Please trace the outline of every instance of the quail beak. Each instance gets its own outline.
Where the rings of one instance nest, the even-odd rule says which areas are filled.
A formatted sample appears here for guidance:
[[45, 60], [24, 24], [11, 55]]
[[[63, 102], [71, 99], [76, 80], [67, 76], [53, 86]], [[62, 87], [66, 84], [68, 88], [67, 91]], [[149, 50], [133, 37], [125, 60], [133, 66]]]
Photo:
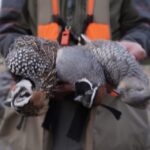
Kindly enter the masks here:
[[14, 88], [11, 89], [10, 94], [8, 98], [4, 103], [5, 106], [14, 107], [21, 107], [28, 103], [31, 97], [32, 93], [32, 84], [27, 80], [22, 80], [16, 84]]
[[4, 101], [4, 106], [11, 107], [11, 99], [6, 99], [8, 100]]
[[113, 89], [110, 93], [111, 96], [116, 97], [120, 96], [121, 95], [121, 91], [118, 89]]

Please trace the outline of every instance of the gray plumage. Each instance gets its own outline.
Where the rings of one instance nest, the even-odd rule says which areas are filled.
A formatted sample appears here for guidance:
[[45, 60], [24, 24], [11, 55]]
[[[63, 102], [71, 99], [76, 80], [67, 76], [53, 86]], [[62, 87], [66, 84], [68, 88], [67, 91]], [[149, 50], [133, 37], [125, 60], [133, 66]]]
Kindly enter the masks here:
[[88, 46], [90, 50], [93, 55], [93, 57], [95, 57], [99, 63], [101, 63], [103, 69], [106, 77], [107, 82], [110, 83], [115, 86], [118, 86], [119, 82], [125, 78], [135, 77], [136, 78], [140, 80], [146, 85], [148, 85], [148, 79], [146, 75], [144, 73], [142, 68], [139, 64], [134, 58], [128, 51], [128, 50], [121, 46], [118, 42], [108, 41], [104, 41], [100, 40], [102, 41], [95, 41], [90, 44], [87, 45], [87, 48]]
[[101, 40], [95, 41], [89, 43], [84, 46], [80, 46], [66, 47], [63, 48], [58, 51], [56, 64], [57, 72], [58, 76], [61, 80], [66, 81], [73, 83], [79, 79], [84, 78], [88, 79], [95, 86], [101, 86], [106, 84], [106, 82], [112, 85], [119, 92], [122, 97], [123, 101], [129, 104], [141, 103], [146, 100], [150, 98], [150, 91], [148, 87], [148, 78], [144, 73], [140, 65], [128, 51], [117, 42]]
[[[56, 83], [58, 79], [62, 81], [67, 82], [74, 84], [79, 80], [85, 78], [91, 82], [94, 87], [105, 85], [107, 82], [112, 85], [119, 90], [122, 91], [122, 95], [127, 96], [125, 102], [130, 103], [140, 101], [140, 102], [150, 97], [148, 86], [148, 80], [141, 67], [136, 61], [128, 52], [128, 51], [116, 42], [100, 40], [91, 42], [83, 46], [75, 46], [59, 48], [57, 43], [44, 40], [30, 36], [22, 36], [17, 39], [11, 48], [11, 52], [7, 55], [6, 63], [9, 69], [13, 74], [21, 76], [29, 79], [34, 82], [37, 89], [40, 88], [46, 90], [50, 90]], [[133, 82], [133, 80], [141, 83], [137, 88], [135, 83], [130, 87], [131, 82], [127, 82], [131, 77]], [[135, 99], [134, 93], [140, 93], [141, 99]], [[133, 88], [137, 92], [133, 92], [129, 97], [127, 93]], [[141, 94], [141, 91], [145, 91], [147, 95]], [[57, 76], [55, 75], [57, 71]]]
[[87, 48], [86, 46], [74, 46], [70, 47], [65, 47], [60, 49], [57, 54], [56, 64], [57, 74], [59, 79], [63, 81], [75, 84], [75, 82], [79, 80], [80, 79], [85, 78], [89, 80], [94, 86], [100, 85], [104, 85], [105, 83], [105, 77], [103, 69], [101, 65], [97, 60]]

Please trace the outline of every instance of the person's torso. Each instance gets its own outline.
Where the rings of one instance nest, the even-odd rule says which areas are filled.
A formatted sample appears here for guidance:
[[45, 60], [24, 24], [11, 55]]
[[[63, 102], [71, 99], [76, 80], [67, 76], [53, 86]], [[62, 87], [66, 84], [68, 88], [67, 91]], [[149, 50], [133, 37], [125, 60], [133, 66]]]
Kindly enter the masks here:
[[[95, 0], [94, 11], [94, 22], [99, 22], [103, 23], [105, 22], [110, 23], [110, 27], [112, 36], [112, 39], [119, 39], [120, 37], [120, 23], [119, 23], [121, 8], [122, 8], [123, 0], [108, 0], [109, 5], [108, 8], [106, 2], [102, 2], [105, 4], [100, 5], [100, 1], [99, 0]], [[72, 29], [78, 33], [81, 33], [84, 20], [86, 19], [87, 13], [86, 8], [87, 2], [82, 0], [70, 1], [72, 0], [65, 0], [61, 1], [59, 0], [59, 4], [60, 10], [59, 8], [60, 14], [60, 16], [72, 26]], [[34, 0], [30, 0], [32, 1], [29, 1], [29, 13], [31, 14], [31, 18], [34, 20], [31, 22], [46, 23], [47, 23], [51, 21], [52, 10], [51, 1], [49, 0], [38, 0], [37, 2], [38, 8], [39, 9], [35, 10], [36, 3]], [[36, 10], [38, 13], [38, 18], [36, 21], [36, 16], [35, 14]]]

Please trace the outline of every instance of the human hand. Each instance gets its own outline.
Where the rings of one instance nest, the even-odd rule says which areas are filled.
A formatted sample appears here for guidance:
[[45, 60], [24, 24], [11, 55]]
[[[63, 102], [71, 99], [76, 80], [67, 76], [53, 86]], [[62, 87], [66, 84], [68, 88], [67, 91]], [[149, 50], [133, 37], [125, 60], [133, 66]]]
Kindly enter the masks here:
[[147, 56], [146, 52], [147, 51], [143, 49], [141, 45], [135, 42], [123, 40], [118, 42], [120, 43], [119, 44], [126, 48], [129, 52], [130, 53], [135, 57], [135, 59], [139, 61], [142, 60]]
[[63, 100], [68, 96], [73, 95], [74, 91], [75, 91], [74, 86], [68, 83], [62, 83], [57, 85], [52, 89], [51, 93], [50, 98], [54, 98], [54, 99], [59, 101], [60, 99], [60, 101]]

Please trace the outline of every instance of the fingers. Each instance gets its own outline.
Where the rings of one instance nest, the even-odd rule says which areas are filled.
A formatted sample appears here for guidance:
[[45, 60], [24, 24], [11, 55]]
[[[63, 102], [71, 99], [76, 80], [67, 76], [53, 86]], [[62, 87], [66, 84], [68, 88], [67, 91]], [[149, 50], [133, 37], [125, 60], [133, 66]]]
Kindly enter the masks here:
[[63, 84], [61, 85], [57, 85], [55, 88], [54, 86], [54, 90], [53, 88], [50, 95], [50, 98], [54, 98], [56, 100], [60, 100], [60, 101], [64, 100], [67, 96], [72, 95], [74, 92], [75, 91], [73, 86], [70, 84]]
[[46, 105], [44, 107], [37, 112], [37, 116], [43, 115], [48, 111], [49, 107], [50, 106]]
[[48, 99], [46, 98], [47, 96], [46, 92], [42, 91], [35, 91], [32, 93], [32, 97], [30, 101], [33, 105], [34, 106], [38, 108], [44, 107], [43, 106], [45, 102], [45, 101], [49, 101], [45, 99]]
[[118, 43], [128, 50], [130, 54], [131, 54], [137, 59], [135, 60], [140, 60], [138, 61], [142, 60], [147, 56], [146, 52], [147, 51], [143, 49], [141, 45], [136, 42], [133, 42], [124, 40], [119, 42]]
[[52, 91], [54, 93], [61, 92], [59, 93], [63, 92], [61, 93], [66, 92], [71, 92], [75, 90], [73, 86], [74, 85], [68, 84], [60, 84], [62, 85], [58, 85], [53, 88]]

